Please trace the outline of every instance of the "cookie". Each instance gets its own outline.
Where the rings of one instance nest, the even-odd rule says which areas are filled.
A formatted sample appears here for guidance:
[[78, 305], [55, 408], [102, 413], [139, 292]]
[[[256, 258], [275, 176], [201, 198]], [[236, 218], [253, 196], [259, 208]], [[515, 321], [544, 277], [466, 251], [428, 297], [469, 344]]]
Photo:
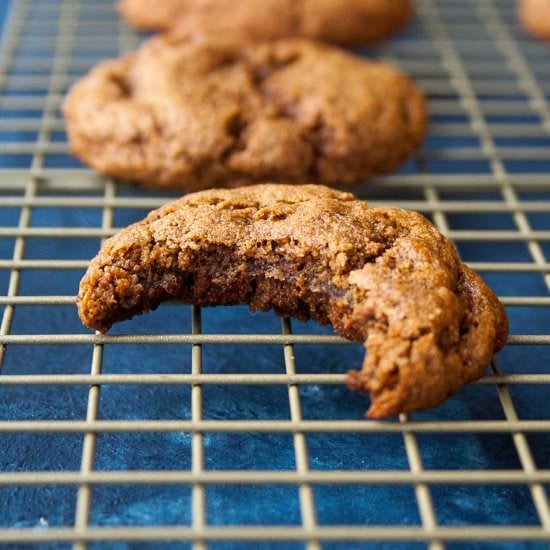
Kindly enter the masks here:
[[524, 28], [530, 33], [536, 37], [544, 39], [550, 39], [550, 0], [519, 0], [518, 7], [519, 18]]
[[394, 208], [371, 208], [351, 195], [317, 185], [302, 186], [267, 184], [230, 190], [212, 190], [190, 194], [155, 211], [107, 240], [82, 279], [77, 303], [80, 317], [86, 326], [104, 332], [117, 322], [157, 307], [162, 301], [174, 299], [200, 306], [248, 304], [251, 310], [273, 310], [280, 315], [332, 324], [336, 331], [348, 339], [364, 342], [367, 352], [362, 371], [348, 373], [348, 387], [371, 393], [370, 417], [377, 418], [436, 406], [463, 385], [482, 376], [491, 357], [506, 341], [508, 319], [500, 302], [477, 274], [461, 263], [451, 243], [421, 214]]
[[218, 186], [234, 186], [269, 181], [308, 182], [350, 185], [396, 168], [420, 146], [426, 130], [426, 111], [423, 97], [409, 79], [383, 64], [365, 61], [336, 49], [301, 39], [245, 46], [211, 39], [193, 41], [172, 37], [157, 37], [145, 44], [136, 54], [101, 64], [72, 88], [64, 107], [70, 144], [74, 154], [104, 174], [150, 185], [188, 191]]
[[238, 0], [164, 0], [160, 2], [152, 0], [121, 0], [118, 5], [120, 14], [131, 24], [141, 29], [164, 30], [177, 28], [180, 33], [238, 32], [254, 40], [265, 40], [300, 36], [318, 39], [345, 45], [357, 45], [381, 40], [395, 33], [403, 28], [412, 15], [412, 0]]

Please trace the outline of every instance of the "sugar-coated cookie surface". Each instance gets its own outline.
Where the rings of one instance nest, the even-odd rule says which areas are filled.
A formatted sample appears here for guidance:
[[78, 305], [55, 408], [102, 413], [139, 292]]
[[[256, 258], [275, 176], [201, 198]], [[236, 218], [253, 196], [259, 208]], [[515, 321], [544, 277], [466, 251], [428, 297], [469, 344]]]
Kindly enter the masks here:
[[288, 40], [245, 46], [224, 40], [157, 37], [144, 44], [138, 52], [118, 60], [102, 63], [73, 87], [64, 105], [69, 140], [73, 153], [102, 173], [150, 185], [189, 191], [218, 186], [232, 186], [268, 181], [307, 182], [350, 185], [363, 181], [372, 175], [392, 171], [421, 145], [426, 130], [426, 112], [423, 96], [409, 79], [388, 66], [363, 60], [334, 48], [304, 40]]
[[412, 15], [412, 0], [197, 0], [120, 0], [118, 5], [120, 14], [130, 23], [138, 28], [156, 30], [177, 29], [181, 32], [193, 33], [237, 31], [252, 39], [261, 40], [301, 36], [347, 45], [361, 44], [380, 40], [402, 29]]
[[537, 37], [544, 39], [550, 39], [550, 0], [518, 0], [518, 11], [521, 23], [528, 32]]
[[191, 194], [150, 213], [148, 217], [111, 237], [92, 261], [80, 285], [78, 304], [80, 318], [88, 327], [106, 332], [112, 324], [157, 307], [164, 300], [175, 299], [201, 306], [248, 304], [252, 310], [274, 310], [279, 314], [331, 324], [343, 337], [364, 342], [367, 352], [362, 370], [348, 373], [348, 386], [371, 393], [370, 417], [381, 417], [436, 406], [466, 383], [481, 377], [494, 351], [503, 346], [507, 335], [507, 318], [501, 303], [477, 274], [461, 263], [453, 246], [426, 218], [414, 212], [390, 208], [372, 208], [351, 195], [317, 185], [304, 186], [267, 184], [235, 189], [218, 189]]

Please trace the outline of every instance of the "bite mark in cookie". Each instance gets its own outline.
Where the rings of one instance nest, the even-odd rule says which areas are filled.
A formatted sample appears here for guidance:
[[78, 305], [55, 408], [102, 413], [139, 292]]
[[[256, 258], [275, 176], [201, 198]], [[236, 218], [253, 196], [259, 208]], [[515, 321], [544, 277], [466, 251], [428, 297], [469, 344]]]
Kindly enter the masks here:
[[82, 322], [91, 328], [106, 332], [112, 324], [157, 307], [163, 301], [173, 299], [202, 306], [248, 304], [251, 310], [273, 310], [280, 315], [332, 324], [343, 337], [363, 342], [367, 351], [362, 372], [350, 371], [348, 386], [371, 393], [370, 417], [377, 418], [436, 406], [466, 383], [481, 377], [492, 355], [505, 343], [508, 322], [502, 305], [478, 275], [461, 263], [451, 243], [418, 213], [392, 208], [371, 208], [351, 195], [318, 186], [265, 185], [231, 190], [214, 190], [188, 195], [151, 213], [146, 219], [127, 228], [108, 240], [91, 264], [79, 287], [78, 306]]
[[183, 0], [120, 0], [118, 5], [120, 14], [130, 23], [139, 28], [155, 30], [177, 29], [181, 33], [224, 33], [237, 31], [250, 39], [261, 40], [303, 36], [346, 45], [357, 45], [381, 40], [401, 30], [412, 16], [412, 0], [237, 0]]
[[189, 40], [175, 37], [157, 37], [148, 42], [135, 54], [101, 64], [72, 88], [64, 107], [71, 149], [74, 154], [104, 174], [153, 186], [189, 191], [218, 186], [230, 187], [267, 181], [307, 182], [312, 181], [329, 184], [352, 185], [363, 181], [375, 174], [390, 172], [401, 164], [420, 146], [426, 132], [426, 110], [423, 96], [409, 79], [383, 64], [366, 61], [336, 49], [305, 40], [289, 40], [245, 46], [222, 39]]

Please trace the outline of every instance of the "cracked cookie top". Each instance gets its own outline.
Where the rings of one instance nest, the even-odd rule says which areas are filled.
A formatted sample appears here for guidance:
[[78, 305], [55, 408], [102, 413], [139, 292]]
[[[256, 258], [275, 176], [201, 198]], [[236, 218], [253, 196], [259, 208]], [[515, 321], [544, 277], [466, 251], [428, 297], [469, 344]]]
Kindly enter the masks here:
[[451, 243], [421, 214], [394, 208], [373, 208], [349, 194], [316, 185], [299, 186], [268, 184], [230, 190], [210, 190], [188, 195], [161, 208], [108, 240], [93, 261], [81, 283], [78, 301], [80, 319], [88, 326], [105, 332], [114, 323], [152, 309], [165, 300], [175, 299], [201, 306], [247, 304], [253, 310], [273, 310], [281, 315], [332, 324], [343, 337], [364, 342], [367, 352], [362, 371], [349, 373], [348, 386], [371, 393], [370, 417], [380, 417], [435, 406], [466, 383], [482, 376], [494, 351], [503, 346], [507, 333], [506, 315], [500, 302], [477, 274], [461, 263]]
[[119, 11], [126, 20], [138, 28], [157, 30], [165, 30], [177, 28], [179, 32], [239, 32], [253, 39], [262, 40], [296, 36], [303, 36], [346, 45], [362, 44], [380, 40], [398, 31], [407, 23], [412, 13], [411, 0], [237, 0], [164, 0], [160, 2], [153, 0], [119, 0]]
[[396, 168], [418, 148], [425, 134], [426, 114], [423, 96], [409, 79], [388, 66], [364, 60], [331, 47], [300, 39], [245, 45], [225, 39], [203, 38], [192, 39], [170, 36], [155, 38], [145, 43], [138, 52], [116, 60], [102, 63], [73, 87], [64, 106], [71, 149], [78, 156], [101, 172], [116, 177], [151, 185], [184, 190], [196, 190], [216, 186], [233, 186], [267, 181], [307, 182], [350, 185]]

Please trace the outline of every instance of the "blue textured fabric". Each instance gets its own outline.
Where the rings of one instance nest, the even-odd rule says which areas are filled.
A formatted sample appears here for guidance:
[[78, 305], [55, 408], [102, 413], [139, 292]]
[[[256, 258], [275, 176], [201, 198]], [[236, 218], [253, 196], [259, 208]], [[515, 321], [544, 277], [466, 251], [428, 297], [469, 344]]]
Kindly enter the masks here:
[[[421, 524], [413, 486], [315, 486], [313, 492], [319, 525], [388, 525], [417, 526]], [[433, 486], [431, 491], [438, 522], [446, 526], [493, 525], [538, 525], [538, 518], [526, 485], [466, 486]], [[191, 525], [191, 491], [186, 486], [97, 486], [92, 493], [91, 525]], [[209, 525], [301, 525], [297, 486], [207, 486], [207, 516]], [[311, 470], [409, 470], [402, 436], [395, 434], [314, 433], [306, 435]], [[97, 470], [191, 469], [191, 433], [114, 433], [98, 435], [95, 462]], [[420, 434], [418, 441], [425, 469], [521, 469], [510, 434]], [[245, 469], [294, 470], [296, 466], [292, 434], [210, 433], [204, 436], [206, 470]], [[115, 420], [190, 419], [191, 392], [188, 386], [106, 386], [101, 389], [99, 418]], [[0, 487], [0, 527], [72, 526], [77, 490], [71, 487]], [[83, 443], [81, 435], [0, 434], [0, 471], [79, 470]], [[0, 420], [85, 419], [88, 388], [79, 386], [1, 387]], [[207, 386], [203, 388], [204, 419], [290, 419], [287, 387], [283, 386]], [[90, 373], [92, 346], [80, 345], [7, 346], [2, 374]], [[103, 373], [191, 373], [191, 347], [184, 345], [104, 346]], [[284, 373], [283, 349], [279, 346], [203, 346], [204, 373]], [[361, 420], [369, 400], [340, 386], [300, 386], [303, 418]], [[412, 415], [417, 420], [502, 419], [504, 415], [494, 386], [472, 384], [435, 410]], [[16, 307], [11, 334], [50, 333], [86, 333], [72, 306]], [[341, 373], [360, 365], [364, 353], [360, 345], [304, 346], [294, 348], [298, 373]], [[272, 313], [250, 314], [245, 307], [205, 309], [202, 317], [204, 333], [278, 333], [281, 321]], [[191, 312], [188, 306], [168, 306], [114, 327], [113, 334], [150, 333], [191, 333]], [[75, 295], [81, 271], [23, 270], [19, 290], [20, 295]], [[25, 259], [89, 259], [99, 248], [99, 239], [27, 239]], [[524, 242], [460, 242], [457, 246], [465, 261], [533, 261]], [[37, 208], [32, 209], [31, 226], [100, 227], [100, 208]], [[550, 349], [537, 346], [507, 347], [499, 356], [500, 365], [506, 373], [549, 373]], [[489, 284], [501, 295], [549, 296], [540, 273], [482, 273]], [[520, 419], [550, 419], [547, 387], [513, 385], [510, 391]], [[512, 333], [548, 334], [550, 308], [509, 308]], [[450, 229], [516, 229], [512, 214], [449, 214]], [[0, 131], [0, 168], [29, 168], [32, 156], [2, 154], [2, 143], [36, 141], [36, 132]], [[426, 166], [432, 173], [487, 174], [491, 171], [487, 161], [431, 161]], [[550, 468], [550, 434], [527, 435], [538, 468]], [[52, 28], [53, 22], [42, 19], [38, 1], [17, 53], [16, 62], [34, 52], [26, 39], [34, 29]], [[213, 550], [243, 549], [286, 550], [304, 548], [299, 543], [227, 543], [210, 544]], [[447, 546], [453, 550], [544, 548], [540, 543], [457, 543]], [[423, 548], [422, 544], [363, 544], [351, 543], [324, 543], [324, 550]], [[441, 192], [441, 200], [503, 201], [499, 192]], [[429, 148], [480, 146], [477, 138], [428, 137]], [[505, 165], [510, 172], [550, 172], [550, 162], [528, 163], [512, 160]], [[189, 548], [184, 544], [97, 544], [92, 549]], [[144, 217], [146, 211], [117, 209], [114, 214], [114, 226], [123, 226]], [[45, 167], [68, 168], [81, 166], [77, 160], [62, 154], [47, 154]], [[19, 208], [0, 207], [0, 226], [17, 226], [19, 219]], [[549, 215], [529, 212], [528, 219], [534, 229], [550, 229]], [[292, 322], [296, 333], [331, 333], [331, 328]], [[0, 237], [0, 259], [11, 259], [15, 240]], [[0, 117], [41, 117], [41, 111], [15, 111], [0, 108]], [[152, 192], [121, 185], [117, 190], [119, 196], [153, 196]], [[549, 140], [506, 139], [497, 145], [548, 145]], [[550, 192], [521, 192], [519, 199], [550, 201]], [[469, 122], [466, 116], [432, 115], [433, 122]], [[395, 189], [380, 196], [364, 187], [366, 198], [395, 199]], [[0, 295], [7, 293], [9, 272], [0, 270]], [[403, 189], [399, 197], [424, 199], [421, 190]], [[417, 23], [400, 40], [426, 31]], [[401, 169], [401, 173], [414, 173], [419, 169], [412, 161]], [[50, 139], [63, 142], [66, 137], [63, 131], [54, 131]], [[1, 97], [19, 95], [21, 91], [8, 86]], [[514, 122], [539, 123], [535, 117], [515, 117]], [[16, 63], [9, 75], [29, 74]], [[0, 19], [10, 3], [0, 0]], [[510, 117], [487, 117], [493, 122], [506, 122]], [[102, 57], [117, 55], [106, 47]], [[550, 245], [542, 245], [548, 261]], [[69, 548], [60, 544], [41, 548]], [[83, 71], [73, 69], [70, 74], [75, 77]], [[375, 48], [365, 53], [381, 55]], [[77, 52], [84, 52], [77, 38]], [[113, 17], [113, 34], [118, 30]]]

